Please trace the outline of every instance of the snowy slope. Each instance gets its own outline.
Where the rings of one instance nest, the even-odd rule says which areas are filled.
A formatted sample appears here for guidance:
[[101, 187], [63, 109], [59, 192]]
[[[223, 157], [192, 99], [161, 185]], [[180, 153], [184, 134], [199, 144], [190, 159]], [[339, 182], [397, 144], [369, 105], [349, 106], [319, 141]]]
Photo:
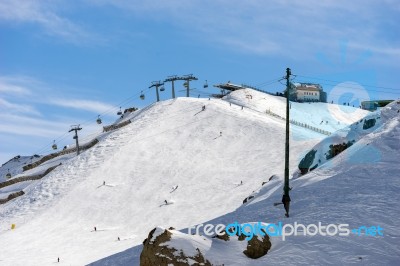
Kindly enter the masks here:
[[[237, 208], [245, 197], [273, 174], [283, 174], [283, 156], [284, 122], [257, 110], [244, 109], [224, 101], [183, 98], [178, 98], [153, 105], [137, 114], [131, 124], [101, 138], [100, 143], [78, 156], [69, 159], [43, 179], [32, 183], [23, 190], [27, 194], [0, 207], [0, 245], [8, 247], [7, 253], [0, 253], [0, 261], [5, 265], [48, 265], [54, 263], [57, 257], [68, 265], [80, 265], [97, 260], [141, 243], [149, 231], [157, 225], [181, 228], [220, 216]], [[300, 157], [324, 136], [300, 127], [292, 126], [292, 153], [291, 172], [295, 171]], [[8, 230], [13, 222], [17, 225], [17, 230]], [[175, 204], [163, 206], [165, 199]], [[172, 187], [177, 185], [177, 190], [171, 193]], [[245, 183], [241, 186], [236, 185], [241, 181]], [[201, 112], [203, 104], [207, 109]], [[92, 233], [94, 225], [98, 230]], [[122, 241], [115, 241], [119, 235]]]
[[[8, 263], [18, 263], [15, 259], [23, 252], [33, 265], [51, 263], [59, 256], [75, 264], [88, 263], [141, 242], [151, 228], [158, 224], [165, 225], [174, 224], [179, 228], [221, 215], [238, 207], [249, 190], [273, 173], [282, 171], [278, 166], [282, 157], [281, 147], [270, 142], [266, 136], [276, 139], [282, 138], [283, 126], [282, 122], [258, 113], [241, 112], [221, 101], [203, 101], [195, 99], [178, 99], [155, 105], [138, 120], [110, 135], [92, 149], [69, 161], [55, 170], [33, 187], [28, 187], [26, 195], [7, 204], [1, 210], [1, 229], [9, 228], [11, 223], [16, 223], [19, 230], [2, 232], [1, 243], [9, 245], [10, 251], [3, 255], [0, 259]], [[303, 144], [294, 147], [294, 154], [303, 152]], [[162, 205], [165, 199], [176, 202], [168, 207]], [[242, 180], [246, 183], [239, 188], [234, 184]], [[32, 246], [41, 246], [40, 256]], [[169, 193], [174, 185], [180, 185], [174, 193]], [[128, 240], [115, 243], [117, 236]], [[200, 113], [202, 104], [206, 104], [206, 110]], [[90, 232], [95, 225], [100, 232]], [[102, 186], [104, 180], [107, 185]]]
[[22, 167], [30, 163], [35, 162], [41, 158], [42, 157], [38, 155], [30, 156], [22, 156], [18, 155], [3, 164], [0, 168], [0, 182], [3, 182], [7, 180], [6, 176], [8, 172], [12, 175], [11, 179], [16, 177], [15, 176], [22, 173], [23, 171]]
[[[309, 157], [304, 157], [299, 166], [301, 168], [308, 168], [313, 169], [323, 164], [336, 155], [334, 151], [335, 147], [340, 149], [337, 145], [342, 145], [346, 148], [352, 145], [367, 135], [379, 129], [392, 119], [398, 115], [397, 111], [400, 104], [400, 101], [394, 101], [385, 108], [379, 110], [369, 114], [362, 119], [336, 132], [319, 143], [307, 154]], [[369, 147], [370, 151], [369, 155], [356, 159], [361, 160], [368, 158], [375, 157], [375, 160], [379, 160], [378, 156], [379, 152], [372, 147]]]
[[[29, 170], [23, 171], [23, 167], [36, 162], [44, 157], [39, 155], [27, 156], [16, 156], [4, 164], [0, 168], [0, 183], [10, 180], [17, 179], [23, 177], [27, 177], [45, 173], [49, 168], [60, 165], [76, 156], [76, 152], [73, 152], [58, 156], [42, 163], [36, 167]], [[104, 132], [101, 127], [83, 138], [79, 138], [79, 142], [81, 147], [86, 145], [96, 139], [100, 141], [112, 133], [112, 131]], [[36, 183], [37, 181], [25, 182], [14, 184], [5, 188], [0, 188], [0, 199], [6, 198], [8, 194], [22, 190], [33, 183]], [[134, 119], [147, 109], [145, 107], [143, 110], [132, 112], [126, 112], [111, 125], [118, 125], [119, 123]], [[76, 145], [75, 142], [69, 145], [68, 144], [68, 149], [74, 149]], [[12, 176], [11, 178], [7, 178], [6, 176], [9, 171]], [[61, 151], [60, 150], [53, 152], [57, 153]]]
[[[384, 230], [384, 237], [361, 236], [341, 237], [290, 237], [284, 243], [278, 239], [273, 238], [273, 249], [258, 265], [290, 264], [293, 260], [298, 264], [325, 264], [340, 265], [358, 263], [363, 263], [367, 265], [398, 265], [400, 261], [400, 235], [397, 226], [397, 221], [400, 216], [400, 208], [398, 208], [400, 183], [399, 174], [400, 168], [397, 161], [400, 156], [400, 117], [397, 111], [400, 107], [393, 104], [382, 111], [388, 115], [385, 122], [377, 129], [363, 138], [328, 164], [324, 164], [321, 168], [292, 182], [292, 216], [283, 222], [290, 223], [297, 222], [307, 224], [321, 222], [326, 225], [332, 223], [348, 223], [352, 229], [363, 225], [368, 226], [381, 226]], [[281, 193], [280, 189], [268, 196], [270, 189], [266, 189], [250, 204], [241, 208], [234, 213], [225, 217], [229, 220], [236, 220], [245, 217], [251, 221], [261, 220], [268, 222], [282, 221], [282, 208], [272, 207], [272, 203], [280, 201]], [[265, 207], [265, 212], [261, 213], [256, 210]]]
[[[398, 158], [400, 158], [400, 104], [393, 103], [381, 111], [383, 119], [382, 124], [332, 160], [306, 175], [291, 181], [292, 191], [291, 218], [284, 218], [284, 211], [282, 207], [274, 207], [274, 202], [280, 202], [282, 194], [282, 179], [275, 178], [268, 182], [253, 194], [255, 198], [232, 212], [204, 223], [227, 225], [236, 221], [240, 223], [256, 222], [293, 224], [297, 222], [305, 225], [312, 224], [348, 224], [350, 229], [357, 229], [361, 226], [382, 228], [383, 235], [366, 235], [364, 228], [360, 234], [351, 232], [349, 236], [302, 236], [287, 236], [284, 242], [281, 237], [271, 237], [272, 246], [267, 255], [256, 260], [247, 258], [243, 253], [245, 242], [225, 241], [204, 236], [200, 242], [191, 235], [179, 234], [165, 245], [188, 253], [198, 246], [205, 258], [215, 265], [351, 265], [355, 264], [370, 265], [400, 265], [400, 234], [398, 228], [398, 219], [400, 212], [398, 205], [400, 184]], [[106, 265], [110, 262], [117, 263], [128, 260], [136, 265], [140, 262], [133, 252], [141, 252], [139, 247], [114, 255], [111, 260], [104, 259], [93, 265]]]
[[[361, 119], [369, 113], [368, 111], [350, 106], [344, 106], [327, 103], [305, 103], [291, 102], [290, 116], [293, 120], [331, 132], [341, 129]], [[282, 97], [274, 96], [250, 89], [244, 89], [235, 91], [227, 95], [224, 100], [264, 113], [267, 111], [274, 113], [282, 117], [286, 117], [285, 105], [286, 107], [286, 98]]]

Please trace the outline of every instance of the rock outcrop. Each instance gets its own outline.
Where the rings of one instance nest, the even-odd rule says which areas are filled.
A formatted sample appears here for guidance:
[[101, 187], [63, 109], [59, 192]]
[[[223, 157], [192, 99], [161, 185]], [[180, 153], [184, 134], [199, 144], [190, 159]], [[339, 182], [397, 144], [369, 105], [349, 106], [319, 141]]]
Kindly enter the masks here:
[[[163, 266], [171, 265], [178, 266], [199, 265], [210, 266], [212, 265], [204, 256], [201, 251], [201, 248], [193, 246], [193, 243], [199, 243], [199, 238], [203, 238], [200, 236], [195, 236], [187, 235], [175, 230], [157, 227], [150, 232], [147, 239], [144, 240], [143, 245], [143, 250], [140, 256], [140, 266], [152, 266], [156, 265]], [[185, 247], [184, 250], [179, 247]], [[208, 241], [204, 238], [204, 242]]]
[[266, 234], [261, 241], [258, 237], [254, 236], [251, 240], [248, 241], [247, 248], [243, 252], [246, 256], [250, 258], [255, 259], [259, 258], [267, 254], [271, 247], [271, 243], [268, 234]]
[[249, 239], [249, 235], [241, 233], [238, 235], [234, 228], [229, 228], [229, 231], [224, 230], [222, 233], [211, 238], [207, 238], [203, 236], [186, 234], [172, 229], [166, 229], [158, 227], [153, 229], [143, 243], [143, 249], [140, 258], [140, 266], [151, 266], [156, 265], [165, 266], [169, 265], [180, 266], [186, 266], [191, 265], [200, 266], [223, 265], [223, 261], [212, 262], [212, 258], [207, 258], [207, 254], [212, 254], [216, 252], [213, 248], [218, 247], [218, 252], [222, 252], [228, 254], [234, 253], [238, 255], [243, 252], [249, 259], [257, 259], [267, 254], [271, 247], [270, 239], [268, 233], [263, 236], [259, 236], [255, 235]]

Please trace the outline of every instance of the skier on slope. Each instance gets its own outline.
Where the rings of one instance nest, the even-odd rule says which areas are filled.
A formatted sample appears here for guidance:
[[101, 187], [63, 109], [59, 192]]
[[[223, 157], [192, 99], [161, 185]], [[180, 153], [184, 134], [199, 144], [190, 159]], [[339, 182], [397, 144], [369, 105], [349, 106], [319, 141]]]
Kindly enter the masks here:
[[204, 104], [202, 107], [202, 111], [205, 111], [206, 106]]

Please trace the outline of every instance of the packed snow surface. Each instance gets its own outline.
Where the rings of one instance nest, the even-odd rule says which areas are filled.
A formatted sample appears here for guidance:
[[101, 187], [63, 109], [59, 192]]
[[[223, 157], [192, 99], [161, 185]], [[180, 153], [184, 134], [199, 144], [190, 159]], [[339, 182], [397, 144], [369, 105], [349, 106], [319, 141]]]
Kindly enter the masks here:
[[[281, 183], [276, 184], [275, 192], [269, 190], [264, 194], [260, 192], [252, 203], [241, 208], [242, 201], [272, 175], [283, 176], [285, 125], [283, 121], [265, 113], [267, 107], [284, 117], [285, 99], [250, 90], [240, 90], [222, 100], [182, 98], [160, 102], [124, 118], [130, 119], [133, 123], [107, 134], [99, 134], [100, 142], [92, 148], [77, 156], [54, 159], [62, 161], [62, 165], [40, 180], [29, 182], [10, 189], [23, 189], [26, 194], [0, 206], [0, 243], [5, 249], [0, 254], [0, 265], [52, 265], [60, 257], [60, 264], [71, 265], [82, 265], [95, 262], [99, 265], [121, 265], [122, 261], [128, 265], [138, 264], [138, 256], [130, 248], [140, 245], [150, 230], [158, 226], [181, 229], [213, 219], [224, 219], [228, 222], [243, 211], [247, 222], [262, 219], [281, 219], [282, 210], [272, 206], [272, 201], [280, 201]], [[333, 217], [357, 224], [360, 220], [352, 217], [350, 211], [355, 213], [359, 219], [370, 215], [362, 215], [358, 208], [367, 208], [373, 199], [370, 195], [372, 185], [367, 186], [366, 202], [360, 202], [356, 188], [347, 174], [339, 175], [346, 169], [338, 168], [319, 169], [309, 175], [295, 180], [293, 186], [293, 219], [302, 216], [306, 222]], [[357, 121], [365, 116], [367, 112], [348, 106], [346, 116], [341, 109], [331, 111], [330, 104], [318, 103], [310, 104], [292, 103], [291, 109], [297, 121], [318, 123], [325, 119], [331, 127], [326, 126], [325, 130], [333, 131]], [[300, 158], [326, 136], [310, 130], [291, 125], [291, 151], [290, 172], [295, 173]], [[303, 257], [300, 262], [312, 261], [319, 253], [311, 243], [320, 239], [310, 238], [304, 245], [300, 237], [291, 249], [284, 251], [289, 242], [278, 242], [267, 256], [259, 261], [277, 261], [287, 251], [296, 257], [305, 252], [311, 254], [310, 261]], [[351, 173], [362, 185], [363, 171], [356, 169]], [[385, 131], [389, 135], [399, 131], [394, 121], [392, 126]], [[18, 175], [33, 174], [46, 168], [41, 166]], [[349, 198], [348, 205], [342, 206], [350, 189], [354, 198]], [[321, 239], [326, 244], [318, 246], [329, 250], [330, 239]], [[113, 255], [116, 260], [112, 263], [101, 259]], [[390, 161], [384, 161], [384, 149], [381, 162], [395, 168]], [[390, 233], [393, 241], [397, 240], [397, 233]], [[374, 223], [381, 223], [377, 212]], [[386, 226], [389, 231], [392, 225], [390, 218]], [[209, 255], [216, 260], [223, 255]], [[336, 174], [347, 178], [330, 178]], [[15, 230], [10, 230], [11, 224], [16, 224]], [[7, 187], [0, 190], [2, 194], [6, 193]], [[369, 238], [365, 238], [363, 244], [368, 244]], [[322, 185], [324, 179], [331, 183]], [[321, 208], [327, 203], [331, 208]], [[322, 200], [326, 193], [329, 200]], [[398, 252], [398, 245], [392, 245]], [[336, 187], [336, 179], [341, 180]], [[395, 213], [394, 205], [390, 212]], [[249, 265], [249, 261], [241, 260]]]

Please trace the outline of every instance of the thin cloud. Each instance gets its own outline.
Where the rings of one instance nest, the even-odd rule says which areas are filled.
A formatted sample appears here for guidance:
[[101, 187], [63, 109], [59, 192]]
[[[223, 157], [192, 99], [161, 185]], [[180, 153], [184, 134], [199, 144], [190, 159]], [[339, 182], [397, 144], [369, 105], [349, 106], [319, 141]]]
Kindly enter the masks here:
[[0, 92], [3, 94], [10, 94], [25, 95], [29, 95], [30, 93], [30, 91], [22, 87], [15, 85], [10, 84], [2, 83], [0, 79]]
[[2, 112], [17, 113], [23, 113], [33, 115], [37, 115], [37, 116], [41, 115], [39, 111], [37, 110], [32, 106], [24, 104], [20, 104], [12, 103], [3, 99], [0, 98], [0, 109]]
[[0, 76], [0, 92], [2, 97], [0, 99], [0, 111], [4, 114], [20, 114], [37, 116], [41, 116], [41, 114], [34, 105], [32, 101], [36, 96], [32, 92], [36, 86], [40, 84], [34, 79], [29, 77], [23, 76]]
[[115, 107], [109, 104], [97, 101], [90, 100], [72, 99], [50, 99], [47, 104], [50, 104], [58, 106], [83, 110], [95, 113], [102, 113], [110, 110], [115, 108]]
[[[113, 6], [138, 17], [149, 18], [167, 23], [185, 30], [187, 34], [210, 44], [243, 52], [264, 55], [278, 54], [289, 57], [295, 56], [299, 57], [310, 56], [309, 52], [327, 48], [335, 49], [338, 42], [344, 39], [349, 39], [353, 42], [362, 44], [367, 47], [373, 52], [384, 53], [389, 56], [399, 57], [397, 48], [393, 42], [388, 42], [377, 35], [384, 30], [388, 30], [385, 21], [391, 21], [393, 17], [387, 17], [385, 10], [398, 9], [400, 5], [392, 1], [381, 2], [373, 1], [361, 6], [358, 2], [346, 1], [319, 1], [315, 0], [305, 1], [267, 1], [259, 0], [243, 1], [239, 0], [165, 1], [161, 0], [147, 1], [134, 1], [114, 0], [88, 1], [94, 5]], [[354, 46], [363, 52], [366, 48]], [[381, 49], [382, 45], [386, 49]]]
[[68, 127], [69, 123], [65, 122], [57, 122], [44, 119], [40, 118], [34, 118], [23, 115], [15, 114], [6, 114], [0, 113], [0, 121], [2, 125], [0, 128], [0, 132], [11, 134], [23, 135], [30, 136], [36, 136], [43, 137], [56, 136], [60, 134], [60, 132], [66, 131]]
[[11, 101], [0, 98], [0, 107], [4, 110], [8, 109], [10, 111], [17, 111], [21, 113], [30, 113], [34, 115], [39, 115], [38, 111], [31, 105], [17, 103], [19, 101], [30, 102], [33, 105], [54, 105], [60, 107], [64, 107], [96, 113], [103, 113], [116, 108], [109, 104], [103, 102], [83, 99], [75, 99], [61, 98], [57, 96], [57, 90], [54, 90], [51, 86], [31, 77], [25, 76], [0, 76], [0, 92], [4, 92], [3, 94], [9, 94], [13, 96]]
[[22, 23], [31, 23], [40, 25], [44, 29], [47, 34], [60, 37], [75, 44], [81, 44], [87, 41], [97, 39], [94, 35], [86, 31], [82, 27], [71, 21], [56, 14], [56, 12], [52, 9], [54, 6], [51, 2], [34, 0], [29, 1], [19, 0], [4, 0], [0, 2], [0, 20]]
[[3, 95], [6, 94], [10, 94], [19, 96], [30, 95], [31, 91], [23, 85], [21, 84], [26, 82], [24, 78], [15, 79], [17, 78], [4, 77], [0, 77], [0, 91]]

